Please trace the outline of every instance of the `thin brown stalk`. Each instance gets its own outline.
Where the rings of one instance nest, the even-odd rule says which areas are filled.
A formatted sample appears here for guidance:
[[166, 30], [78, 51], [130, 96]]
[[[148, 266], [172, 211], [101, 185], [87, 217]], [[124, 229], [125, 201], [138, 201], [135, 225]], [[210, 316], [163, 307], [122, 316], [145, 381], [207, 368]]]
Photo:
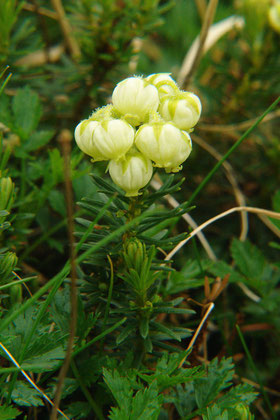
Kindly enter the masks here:
[[[38, 14], [39, 13], [42, 15], [50, 18], [56, 20], [58, 19], [57, 13], [54, 12], [47, 9], [43, 7], [40, 7], [36, 10], [38, 10]], [[23, 9], [31, 12], [35, 12], [36, 8], [33, 4], [28, 4], [30, 3], [25, 2], [22, 7]]]
[[[246, 206], [246, 201], [244, 195], [240, 189], [233, 169], [229, 162], [225, 161], [222, 165], [223, 165], [228, 180], [232, 186], [236, 201], [239, 206]], [[218, 161], [222, 159], [222, 155], [212, 146], [206, 142], [199, 136], [193, 134], [192, 137], [194, 141], [201, 147], [214, 157]], [[239, 239], [243, 241], [246, 239], [248, 231], [248, 220], [246, 212], [241, 212], [240, 216], [241, 220], [241, 230], [240, 234]]]
[[206, 12], [207, 6], [206, 0], [195, 0], [196, 5], [198, 13], [202, 22], [203, 22], [204, 17]]
[[[231, 16], [210, 26], [203, 48], [202, 53], [204, 54], [216, 44], [218, 40], [224, 36], [227, 33], [234, 29], [241, 29], [244, 25], [244, 19], [240, 17], [236, 16]], [[180, 69], [178, 73], [177, 81], [179, 86], [182, 87], [186, 76], [187, 76], [191, 68], [199, 46], [200, 37], [198, 35], [193, 42], [186, 55], [184, 59]]]
[[[215, 306], [213, 302], [211, 302], [205, 306], [208, 306], [207, 310], [203, 317], [190, 342], [187, 348], [187, 350], [191, 349], [193, 346], [204, 324], [214, 307]], [[178, 367], [182, 367], [183, 364], [186, 359], [187, 356], [185, 356], [181, 361]]]
[[54, 405], [51, 414], [50, 420], [57, 420], [57, 414], [64, 382], [69, 366], [71, 358], [72, 350], [74, 343], [77, 320], [77, 287], [76, 257], [74, 242], [74, 232], [73, 209], [73, 194], [71, 178], [71, 146], [72, 136], [69, 130], [63, 130], [60, 134], [59, 139], [62, 148], [62, 152], [64, 159], [65, 194], [67, 211], [68, 227], [68, 233], [70, 249], [71, 280], [70, 291], [71, 308], [70, 321], [70, 329], [67, 348], [64, 362], [60, 370], [58, 380], [54, 401]]
[[193, 75], [197, 68], [203, 53], [203, 49], [207, 36], [210, 27], [213, 21], [218, 3], [218, 0], [210, 0], [206, 10], [201, 30], [200, 34], [199, 43], [197, 50], [192, 63], [191, 67], [189, 71], [185, 77], [183, 82], [181, 87], [185, 90], [189, 84]]
[[67, 18], [66, 17], [64, 9], [61, 0], [51, 0], [51, 2], [57, 14], [59, 23], [67, 46], [68, 47], [73, 60], [74, 60], [78, 59], [81, 55], [80, 47], [75, 39], [72, 34], [73, 30]]

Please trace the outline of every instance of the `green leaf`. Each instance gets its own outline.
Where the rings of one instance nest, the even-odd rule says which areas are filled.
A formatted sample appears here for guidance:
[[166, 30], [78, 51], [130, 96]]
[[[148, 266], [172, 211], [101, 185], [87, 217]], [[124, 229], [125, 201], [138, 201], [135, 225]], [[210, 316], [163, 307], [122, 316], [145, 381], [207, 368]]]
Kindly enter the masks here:
[[88, 402], [83, 402], [77, 401], [79, 402], [75, 402], [68, 404], [67, 410], [65, 412], [67, 415], [69, 417], [76, 420], [88, 418], [89, 415], [91, 411], [91, 408]]
[[141, 318], [139, 328], [140, 334], [143, 339], [144, 339], [148, 336], [149, 332], [149, 319], [147, 318]]
[[[235, 262], [243, 275], [243, 281], [255, 289], [264, 296], [271, 292], [280, 279], [280, 272], [272, 265], [267, 262], [264, 256], [258, 248], [253, 245], [248, 241], [244, 242], [234, 239], [231, 248], [231, 252]], [[242, 277], [240, 277], [240, 278], [242, 282]]]
[[109, 417], [112, 420], [136, 419], [141, 420], [145, 420], [147, 419], [154, 420], [158, 419], [163, 398], [162, 395], [158, 395], [157, 383], [155, 381], [148, 387], [137, 391], [134, 396], [134, 390], [141, 386], [136, 381], [136, 373], [131, 370], [129, 371], [130, 375], [126, 375], [126, 377], [121, 377], [116, 369], [110, 372], [109, 370], [104, 369], [104, 379], [118, 404], [119, 408], [112, 408]]
[[202, 416], [203, 420], [229, 420], [229, 418], [227, 410], [222, 411], [218, 406], [214, 404], [213, 406], [207, 408], [207, 414]]
[[64, 217], [66, 215], [65, 200], [63, 193], [57, 190], [52, 190], [49, 195], [48, 198], [48, 199], [53, 210], [54, 210], [62, 216]]
[[38, 149], [46, 145], [54, 135], [54, 131], [52, 130], [44, 130], [40, 131], [37, 131], [33, 133], [29, 136], [27, 141], [23, 144], [22, 149], [25, 152], [30, 152]]
[[21, 363], [26, 370], [30, 369], [34, 372], [50, 371], [56, 369], [64, 357], [64, 349], [63, 349], [67, 336], [58, 331], [49, 332], [49, 324], [46, 319], [39, 325], [34, 334], [32, 342], [28, 346], [24, 354], [22, 352], [27, 338], [32, 330], [38, 311], [38, 305], [35, 305], [28, 308], [24, 314], [19, 315], [17, 319], [12, 323], [9, 324], [8, 328], [3, 331], [1, 335], [1, 340], [11, 353], [16, 360], [21, 360]]
[[128, 379], [120, 376], [119, 372], [115, 369], [111, 372], [104, 368], [103, 370], [103, 374], [105, 382], [112, 393], [119, 407], [126, 407], [127, 412], [129, 412], [131, 408], [131, 402], [133, 394], [133, 390]]
[[262, 275], [266, 262], [264, 257], [260, 250], [248, 241], [243, 242], [237, 239], [234, 239], [231, 246], [231, 254], [239, 268], [242, 273], [247, 277], [251, 279], [259, 279]]
[[41, 398], [41, 394], [37, 390], [27, 383], [22, 381], [17, 381], [13, 389], [11, 396], [12, 399], [16, 404], [24, 406], [31, 406], [35, 407], [44, 405]]
[[16, 95], [13, 99], [12, 104], [12, 108], [14, 116], [14, 125], [18, 135], [24, 139], [25, 141], [36, 128], [39, 122], [42, 112], [42, 110], [39, 99], [39, 96], [34, 92], [27, 86], [22, 89], [19, 89]]
[[0, 420], [12, 420], [14, 419], [22, 413], [16, 409], [12, 406], [0, 406]]
[[[231, 388], [223, 395], [217, 400], [217, 403], [221, 409], [233, 409], [234, 412], [234, 407], [241, 403], [248, 405], [250, 404], [257, 398], [258, 394], [252, 386], [248, 384], [240, 384]], [[235, 414], [230, 412], [230, 414]]]
[[230, 386], [232, 378], [234, 373], [233, 366], [231, 358], [223, 359], [219, 362], [217, 358], [209, 363], [208, 369], [207, 376], [203, 378], [195, 379], [194, 384], [195, 396], [197, 404], [199, 408], [203, 408], [210, 404], [213, 399], [217, 397], [220, 391]]
[[202, 377], [204, 374], [204, 372], [199, 366], [191, 368], [178, 368], [179, 364], [188, 352], [181, 352], [177, 354], [172, 354], [164, 353], [163, 357], [159, 360], [156, 367], [156, 371], [151, 374], [146, 374], [138, 373], [138, 376], [150, 384], [156, 381], [158, 385], [159, 391], [161, 392], [168, 388], [176, 386], [176, 385], [191, 382], [195, 379]]

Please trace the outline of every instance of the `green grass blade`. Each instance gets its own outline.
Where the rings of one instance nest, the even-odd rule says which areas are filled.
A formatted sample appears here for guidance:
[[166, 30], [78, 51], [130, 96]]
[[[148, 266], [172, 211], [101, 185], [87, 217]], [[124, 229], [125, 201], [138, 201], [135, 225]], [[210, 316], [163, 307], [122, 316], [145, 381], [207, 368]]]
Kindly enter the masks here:
[[248, 359], [249, 364], [251, 368], [254, 373], [257, 380], [260, 386], [260, 389], [263, 396], [265, 402], [268, 408], [271, 413], [274, 420], [277, 420], [277, 417], [271, 404], [267, 394], [264, 388], [262, 381], [252, 357], [248, 348], [243, 335], [238, 325], [236, 325], [236, 328], [241, 342], [245, 352]]

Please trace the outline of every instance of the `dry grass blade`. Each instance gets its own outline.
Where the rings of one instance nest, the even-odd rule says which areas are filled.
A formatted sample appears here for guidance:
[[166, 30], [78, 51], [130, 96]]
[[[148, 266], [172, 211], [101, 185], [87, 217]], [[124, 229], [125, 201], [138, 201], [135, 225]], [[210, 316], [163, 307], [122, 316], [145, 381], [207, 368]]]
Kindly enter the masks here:
[[[217, 23], [211, 26], [209, 30], [202, 50], [202, 54], [204, 54], [223, 36], [230, 31], [235, 28], [241, 28], [244, 24], [243, 18], [232, 16]], [[192, 64], [194, 60], [199, 47], [200, 37], [199, 39], [199, 35], [194, 41], [184, 59], [177, 78], [177, 81], [180, 87], [184, 87], [184, 81], [192, 68]]]
[[67, 211], [68, 225], [68, 233], [70, 249], [71, 280], [70, 293], [71, 304], [70, 325], [70, 329], [67, 349], [64, 362], [59, 373], [58, 382], [55, 395], [54, 404], [51, 415], [50, 420], [56, 420], [58, 408], [60, 402], [63, 385], [69, 367], [76, 330], [77, 318], [77, 288], [76, 284], [77, 280], [76, 263], [76, 255], [74, 241], [74, 232], [73, 209], [73, 195], [71, 177], [71, 144], [72, 136], [69, 130], [64, 130], [60, 133], [59, 140], [62, 147], [62, 151], [64, 159], [65, 187], [65, 194]]
[[75, 39], [72, 35], [73, 30], [72, 29], [68, 20], [66, 17], [63, 6], [61, 0], [51, 0], [51, 2], [57, 14], [59, 23], [61, 27], [62, 32], [64, 36], [67, 47], [68, 47], [72, 57], [74, 60], [80, 57], [81, 55], [80, 47]]
[[[187, 350], [191, 349], [193, 346], [203, 326], [209, 315], [215, 306], [213, 302], [210, 302], [207, 306], [208, 306], [207, 310], [202, 319], [198, 327], [189, 344], [187, 348]], [[182, 367], [183, 364], [186, 359], [187, 356], [185, 356], [178, 366], [179, 368]]]
[[165, 258], [166, 261], [172, 258], [190, 239], [196, 235], [205, 228], [216, 221], [222, 218], [235, 212], [244, 211], [252, 213], [264, 215], [280, 220], [280, 213], [264, 209], [244, 206], [235, 207], [223, 212], [212, 218], [208, 220], [199, 226], [190, 233], [188, 237], [175, 246], [168, 254]]
[[42, 16], [45, 16], [55, 20], [59, 19], [58, 18], [57, 13], [54, 12], [47, 9], [43, 7], [39, 7], [36, 11], [36, 7], [35, 5], [24, 2], [23, 6], [21, 7], [25, 10], [32, 12], [38, 11]]
[[215, 14], [218, 3], [218, 0], [210, 0], [210, 1], [206, 10], [201, 30], [197, 47], [196, 47], [192, 57], [192, 61], [189, 60], [190, 64], [186, 70], [186, 64], [185, 60], [182, 67], [184, 69], [184, 73], [182, 76], [182, 69], [180, 72], [178, 78], [178, 83], [181, 88], [185, 90], [189, 83], [199, 63], [201, 56], [202, 56], [205, 43], [210, 27], [212, 24]]

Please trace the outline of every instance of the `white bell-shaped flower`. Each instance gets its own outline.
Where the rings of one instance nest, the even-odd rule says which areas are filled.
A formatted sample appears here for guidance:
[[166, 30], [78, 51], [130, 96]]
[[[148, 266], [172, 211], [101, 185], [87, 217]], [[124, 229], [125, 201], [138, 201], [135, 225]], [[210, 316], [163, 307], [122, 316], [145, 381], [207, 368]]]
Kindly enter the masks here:
[[148, 76], [145, 80], [146, 80], [157, 88], [158, 90], [159, 95], [160, 99], [167, 95], [174, 95], [179, 92], [179, 89], [176, 83], [172, 78], [169, 73], [155, 73], [157, 74], [152, 74]]
[[159, 104], [159, 96], [156, 87], [152, 85], [140, 77], [130, 77], [117, 84], [112, 95], [112, 100], [114, 108], [123, 115], [126, 120], [132, 125], [136, 126], [148, 119], [150, 113], [157, 111]]
[[139, 195], [139, 190], [145, 186], [150, 180], [152, 176], [153, 172], [152, 162], [137, 151], [132, 152], [127, 154], [125, 158], [116, 162], [115, 160], [111, 160], [108, 167], [110, 175], [114, 183], [124, 190], [126, 192], [125, 196], [131, 197]]
[[[93, 134], [93, 143], [95, 148], [98, 152], [98, 156], [103, 156], [105, 160], [109, 160], [113, 159], [117, 161], [118, 160], [124, 157], [124, 156], [132, 146], [134, 142], [135, 132], [134, 128], [129, 124], [125, 121], [118, 119], [111, 119], [109, 120], [100, 122], [96, 127]], [[99, 158], [94, 160], [100, 160]]]
[[180, 94], [173, 96], [167, 96], [162, 99], [159, 109], [161, 116], [167, 121], [171, 121], [179, 128], [183, 130], [189, 130], [194, 127], [197, 123], [200, 117], [202, 107], [199, 98], [194, 94], [190, 92], [180, 92]]
[[276, 0], [274, 4], [270, 7], [268, 14], [268, 20], [270, 25], [276, 32], [280, 33], [280, 1], [278, 0]]
[[96, 160], [104, 160], [104, 156], [100, 154], [94, 145], [93, 140], [93, 134], [96, 128], [99, 124], [97, 121], [83, 120], [77, 126], [75, 130], [74, 135], [76, 142], [79, 148], [86, 154], [92, 157]]
[[191, 152], [192, 148], [191, 138], [188, 133], [177, 128], [173, 123], [159, 122], [153, 122], [155, 123], [146, 124], [140, 127], [136, 134], [135, 143], [137, 147], [143, 155], [154, 162], [154, 166], [165, 168], [166, 172], [178, 172], [181, 168], [181, 164], [187, 159]]

